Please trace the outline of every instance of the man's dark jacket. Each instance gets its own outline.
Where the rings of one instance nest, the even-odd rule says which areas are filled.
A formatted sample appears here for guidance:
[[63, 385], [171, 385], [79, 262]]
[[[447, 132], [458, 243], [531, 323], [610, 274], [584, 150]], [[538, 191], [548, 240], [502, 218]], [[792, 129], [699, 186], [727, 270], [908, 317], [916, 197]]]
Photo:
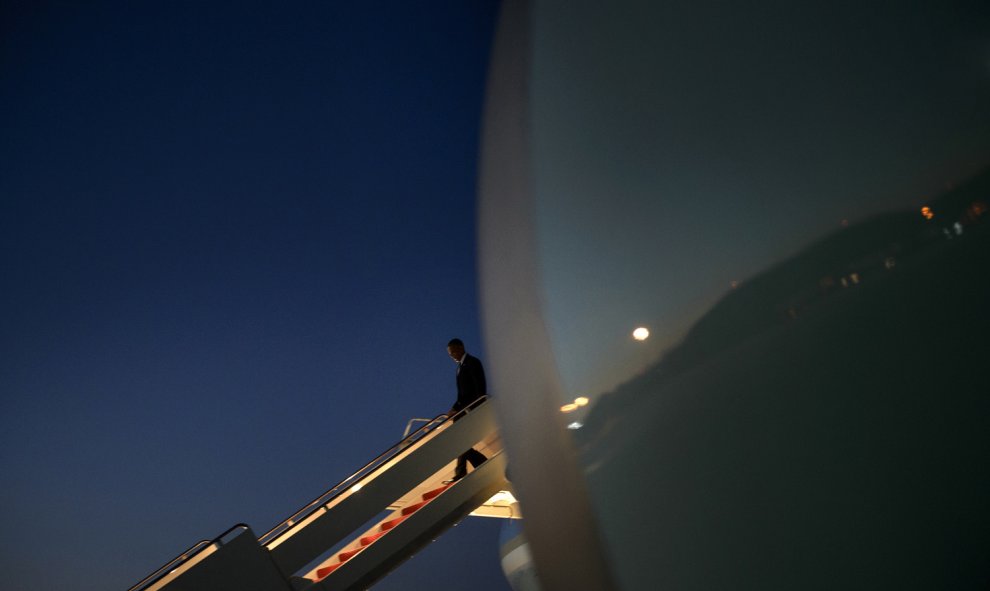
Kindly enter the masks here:
[[482, 364], [478, 358], [465, 353], [465, 357], [459, 367], [456, 378], [457, 390], [457, 399], [451, 410], [457, 412], [468, 406], [473, 402], [487, 394], [486, 379]]

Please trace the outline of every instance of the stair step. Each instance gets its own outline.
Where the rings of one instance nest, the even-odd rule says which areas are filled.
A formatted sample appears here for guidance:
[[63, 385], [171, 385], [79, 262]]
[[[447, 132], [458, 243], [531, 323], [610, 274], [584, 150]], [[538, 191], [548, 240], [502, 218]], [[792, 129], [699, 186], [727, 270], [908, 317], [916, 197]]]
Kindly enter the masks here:
[[381, 531], [387, 531], [393, 528], [407, 518], [407, 516], [402, 516], [395, 519], [388, 521], [382, 523], [380, 527]]
[[360, 543], [363, 547], [369, 545], [384, 535], [387, 531], [381, 531], [371, 535], [365, 536], [360, 538]]
[[428, 501], [434, 498], [446, 490], [451, 485], [445, 485], [441, 487], [436, 489], [435, 489], [423, 494], [422, 497], [424, 501]]
[[424, 502], [417, 503], [406, 507], [401, 510], [401, 515], [407, 516], [413, 513], [426, 504], [426, 501], [422, 501]]
[[317, 570], [317, 577], [316, 582], [320, 581], [342, 565], [342, 561], [337, 563], [326, 567], [323, 567]]
[[403, 508], [400, 512], [400, 517], [384, 522], [380, 525], [380, 532], [359, 538], [360, 547], [352, 550], [342, 552], [338, 554], [339, 563], [318, 569], [317, 574], [317, 582], [330, 574], [348, 560], [395, 527], [413, 513], [446, 490], [451, 485], [445, 485], [427, 492], [422, 495], [423, 501]]

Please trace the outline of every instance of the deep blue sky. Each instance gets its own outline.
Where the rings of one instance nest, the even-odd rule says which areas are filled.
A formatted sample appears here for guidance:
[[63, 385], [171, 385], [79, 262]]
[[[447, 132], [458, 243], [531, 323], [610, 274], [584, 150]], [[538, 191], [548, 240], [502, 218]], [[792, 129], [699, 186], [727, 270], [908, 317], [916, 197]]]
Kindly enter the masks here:
[[[125, 589], [180, 550], [241, 520], [263, 532], [399, 438], [408, 418], [442, 413], [454, 399], [453, 366], [443, 349], [448, 338], [459, 335], [480, 354], [474, 249], [475, 187], [479, 122], [496, 2], [228, 3], [161, 2], [77, 3], [5, 1], [0, 13], [0, 441], [3, 588]], [[498, 567], [497, 521], [469, 519], [380, 584], [380, 589], [409, 589], [454, 576], [478, 591], [508, 588]]]

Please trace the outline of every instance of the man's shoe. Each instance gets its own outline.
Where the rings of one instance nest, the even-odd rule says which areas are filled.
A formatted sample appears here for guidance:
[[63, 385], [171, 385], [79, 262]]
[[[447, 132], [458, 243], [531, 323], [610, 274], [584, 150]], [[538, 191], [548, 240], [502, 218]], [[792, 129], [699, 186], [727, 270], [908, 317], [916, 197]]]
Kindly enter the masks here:
[[455, 483], [466, 476], [466, 473], [462, 474], [455, 474], [453, 478], [449, 480], [445, 480], [444, 479], [443, 484], [448, 485]]

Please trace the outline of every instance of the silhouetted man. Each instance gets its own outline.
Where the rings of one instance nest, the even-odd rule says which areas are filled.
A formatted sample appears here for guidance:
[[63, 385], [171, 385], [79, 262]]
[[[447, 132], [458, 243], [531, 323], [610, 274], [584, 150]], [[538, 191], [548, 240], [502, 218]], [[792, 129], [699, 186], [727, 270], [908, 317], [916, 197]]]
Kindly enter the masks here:
[[[457, 364], [456, 382], [457, 388], [457, 398], [448, 415], [452, 416], [487, 394], [487, 389], [484, 369], [479, 359], [470, 355], [466, 351], [463, 343], [460, 339], [454, 338], [447, 345], [448, 354]], [[476, 468], [487, 459], [485, 455], [472, 448], [458, 457], [453, 483], [465, 476], [467, 472], [466, 462], [470, 462], [473, 468]]]

